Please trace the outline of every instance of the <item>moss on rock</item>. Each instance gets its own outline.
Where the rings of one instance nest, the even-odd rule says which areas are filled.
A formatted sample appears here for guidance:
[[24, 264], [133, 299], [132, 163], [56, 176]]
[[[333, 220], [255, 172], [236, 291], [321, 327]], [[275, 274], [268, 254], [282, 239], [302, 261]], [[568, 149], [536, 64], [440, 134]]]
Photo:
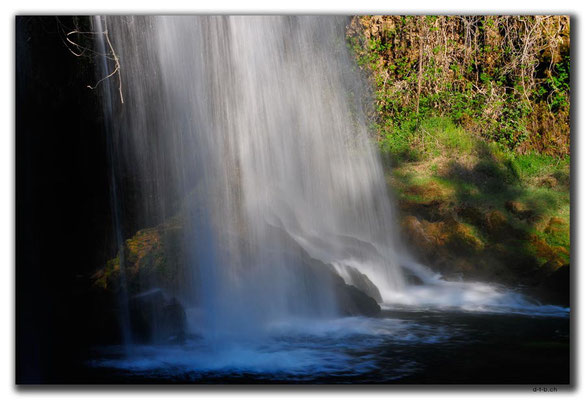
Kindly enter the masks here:
[[[183, 240], [182, 226], [179, 220], [175, 219], [156, 227], [140, 230], [132, 237], [125, 241], [123, 252], [128, 289], [130, 294], [136, 294], [145, 289], [154, 286], [158, 286], [172, 293], [180, 292], [182, 285], [186, 279], [185, 262], [184, 258], [180, 256], [182, 252], [181, 247]], [[104, 268], [97, 271], [92, 278], [95, 286], [107, 290], [117, 290], [119, 285], [120, 259], [122, 254], [118, 253], [116, 257], [107, 262]]]

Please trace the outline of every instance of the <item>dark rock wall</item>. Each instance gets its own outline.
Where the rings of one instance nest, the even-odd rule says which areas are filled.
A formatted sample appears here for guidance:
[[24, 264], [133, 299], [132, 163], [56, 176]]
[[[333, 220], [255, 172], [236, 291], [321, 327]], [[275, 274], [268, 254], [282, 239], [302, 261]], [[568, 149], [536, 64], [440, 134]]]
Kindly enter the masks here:
[[[115, 253], [112, 233], [106, 151], [101, 108], [97, 93], [85, 87], [96, 82], [91, 59], [74, 57], [64, 45], [58, 21], [55, 17], [22, 16], [15, 20], [16, 42], [15, 94], [16, 224], [16, 381], [35, 383], [76, 379], [70, 372], [87, 349], [92, 335], [86, 330], [89, 304], [84, 296], [87, 286], [86, 277]], [[63, 17], [58, 20], [71, 29], [75, 22], [74, 17]]]

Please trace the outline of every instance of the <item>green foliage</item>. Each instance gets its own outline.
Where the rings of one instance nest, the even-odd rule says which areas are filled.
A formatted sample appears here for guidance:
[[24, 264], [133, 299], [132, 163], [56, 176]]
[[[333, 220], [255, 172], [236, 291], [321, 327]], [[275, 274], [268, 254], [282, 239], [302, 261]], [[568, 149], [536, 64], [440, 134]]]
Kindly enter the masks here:
[[469, 135], [464, 129], [458, 126], [450, 119], [443, 117], [429, 117], [419, 121], [415, 120], [405, 121], [397, 126], [390, 125], [381, 128], [380, 149], [399, 161], [416, 161], [448, 154], [452, 152], [462, 152], [467, 153], [473, 150], [474, 143], [473, 136]]
[[[375, 103], [375, 116], [383, 144], [411, 158], [415, 155], [406, 148], [415, 134], [424, 135], [426, 130], [420, 129], [420, 123], [435, 117], [442, 117], [474, 132], [488, 141], [495, 141], [519, 153], [534, 151], [560, 156], [569, 153], [570, 68], [568, 18], [563, 16], [543, 17], [478, 16], [454, 17], [443, 16], [375, 17], [355, 17], [348, 32], [348, 43], [361, 67], [369, 72], [374, 85]], [[386, 141], [388, 134], [396, 135], [396, 139]], [[540, 104], [545, 105], [548, 111], [544, 116]]]
[[[485, 244], [489, 248], [497, 248], [504, 252], [509, 252], [537, 260], [539, 264], [552, 263], [557, 267], [570, 261], [570, 201], [569, 182], [570, 156], [560, 158], [535, 152], [519, 154], [498, 141], [486, 142], [483, 138], [469, 133], [447, 118], [431, 117], [410, 126], [409, 130], [388, 131], [380, 142], [383, 153], [395, 161], [392, 171], [392, 181], [400, 203], [407, 204], [409, 210], [416, 210], [424, 215], [430, 211], [432, 220], [448, 220], [455, 213], [459, 223], [467, 224], [468, 234]], [[494, 225], [488, 221], [492, 213], [499, 213], [505, 231], [510, 231], [510, 236], [493, 233]], [[464, 210], [474, 210], [471, 215]]]
[[549, 88], [541, 87], [538, 92], [542, 97], [548, 94], [548, 104], [552, 112], [558, 111], [559, 109], [568, 108], [569, 104], [570, 76], [570, 61], [567, 55], [562, 62], [555, 64], [554, 69], [555, 73], [550, 75], [546, 82]]
[[523, 155], [508, 153], [507, 156], [510, 160], [513, 167], [524, 180], [530, 179], [536, 177], [546, 175], [551, 175], [561, 177], [561, 181], [568, 183], [568, 174], [570, 163], [570, 158], [567, 156], [561, 159], [551, 156], [534, 153], [525, 154]]
[[[387, 177], [396, 193], [405, 220], [415, 215], [430, 237], [437, 239], [437, 251], [456, 257], [444, 263], [452, 267], [459, 262], [483, 273], [492, 268], [496, 259], [505, 266], [493, 273], [499, 278], [516, 274], [520, 280], [540, 269], [549, 271], [570, 262], [569, 126], [570, 72], [568, 18], [557, 16], [551, 18], [498, 16], [478, 17], [419, 17], [355, 17], [349, 29], [348, 43], [361, 67], [372, 79], [374, 103], [372, 131], [376, 131], [379, 146], [389, 173]], [[431, 251], [434, 262], [439, 253]]]

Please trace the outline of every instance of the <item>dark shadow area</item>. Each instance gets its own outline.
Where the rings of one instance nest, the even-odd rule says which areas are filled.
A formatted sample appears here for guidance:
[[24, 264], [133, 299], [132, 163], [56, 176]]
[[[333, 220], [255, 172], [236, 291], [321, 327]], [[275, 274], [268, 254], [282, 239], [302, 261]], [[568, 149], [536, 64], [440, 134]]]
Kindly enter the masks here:
[[75, 371], [86, 356], [93, 335], [88, 329], [92, 306], [87, 294], [90, 274], [116, 251], [110, 237], [112, 233], [106, 151], [101, 109], [96, 92], [85, 87], [95, 81], [93, 65], [71, 54], [64, 45], [60, 23], [72, 29], [76, 22], [73, 17], [43, 17], [27, 16], [15, 18], [16, 36], [16, 141], [16, 252], [16, 383], [36, 383], [74, 380]]

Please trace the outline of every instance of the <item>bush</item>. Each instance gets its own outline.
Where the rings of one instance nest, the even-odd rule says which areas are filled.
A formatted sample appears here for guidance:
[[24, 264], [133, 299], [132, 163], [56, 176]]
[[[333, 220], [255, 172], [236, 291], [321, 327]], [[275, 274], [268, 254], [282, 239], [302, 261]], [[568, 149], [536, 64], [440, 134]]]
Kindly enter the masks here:
[[[417, 126], [429, 118], [442, 117], [490, 141], [495, 141], [518, 153], [538, 152], [558, 156], [569, 155], [570, 59], [569, 17], [563, 16], [360, 16], [354, 18], [348, 28], [348, 44], [355, 54], [358, 65], [369, 73], [375, 90], [375, 117], [383, 141], [389, 133], [407, 140], [412, 133], [425, 134], [425, 129], [413, 129], [412, 124]], [[389, 145], [400, 145], [400, 154], [412, 156], [403, 143], [398, 142]]]

